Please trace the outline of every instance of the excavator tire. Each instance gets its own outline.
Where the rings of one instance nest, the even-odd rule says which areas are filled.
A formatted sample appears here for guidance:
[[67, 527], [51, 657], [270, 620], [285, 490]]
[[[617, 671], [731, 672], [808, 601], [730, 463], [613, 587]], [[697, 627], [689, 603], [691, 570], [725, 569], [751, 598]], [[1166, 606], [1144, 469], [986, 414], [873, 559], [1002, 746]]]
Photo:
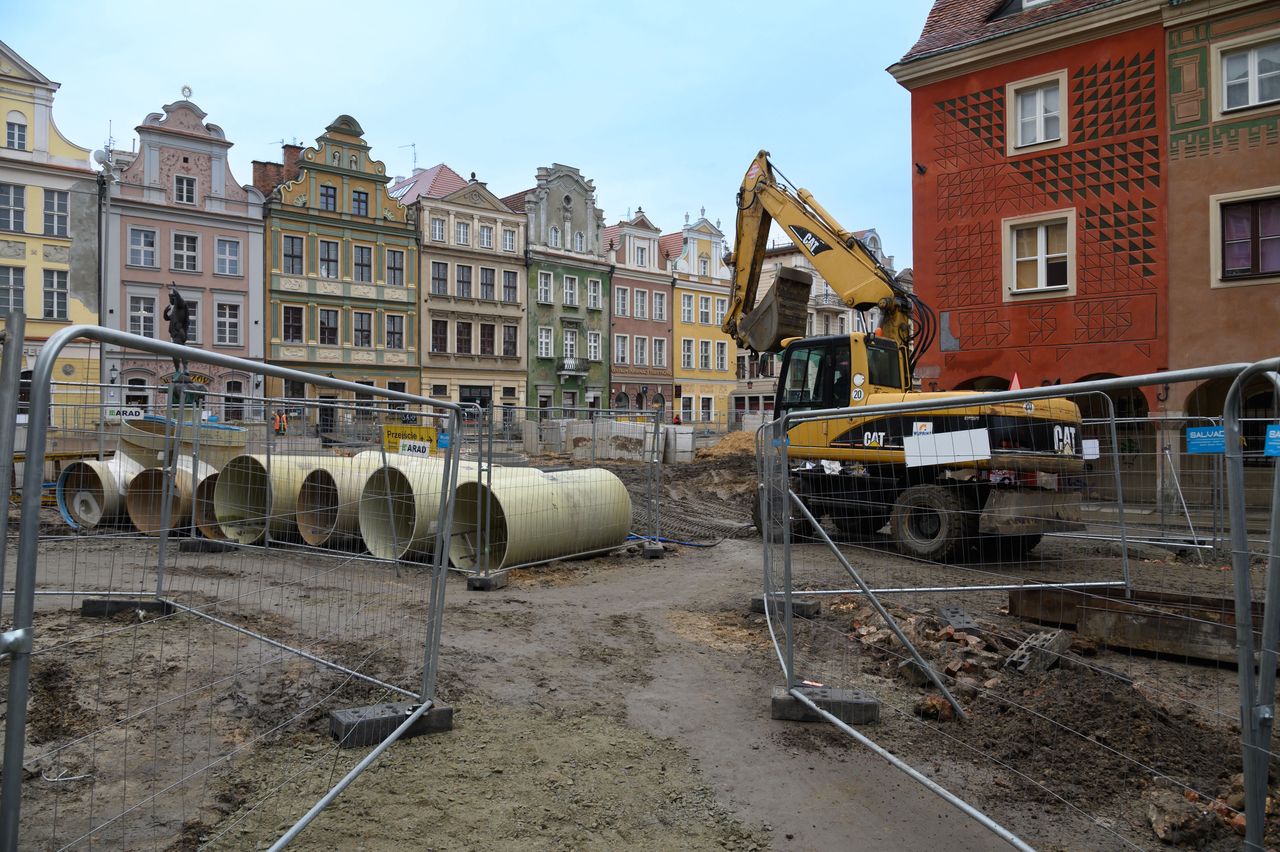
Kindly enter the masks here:
[[934, 485], [919, 485], [903, 490], [895, 502], [890, 520], [892, 536], [899, 551], [908, 556], [930, 561], [949, 561], [961, 556], [972, 542], [976, 531], [976, 519], [953, 490]]

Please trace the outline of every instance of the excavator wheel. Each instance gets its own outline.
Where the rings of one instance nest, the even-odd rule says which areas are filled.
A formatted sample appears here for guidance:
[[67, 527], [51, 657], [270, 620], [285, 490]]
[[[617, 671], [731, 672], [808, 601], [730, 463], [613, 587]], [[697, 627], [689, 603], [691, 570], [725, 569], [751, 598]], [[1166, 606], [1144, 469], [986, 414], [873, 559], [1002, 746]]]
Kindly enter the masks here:
[[919, 485], [903, 490], [895, 502], [890, 520], [892, 536], [899, 551], [905, 555], [929, 561], [942, 562], [959, 558], [973, 541], [976, 530], [976, 517], [953, 490], [934, 485]]

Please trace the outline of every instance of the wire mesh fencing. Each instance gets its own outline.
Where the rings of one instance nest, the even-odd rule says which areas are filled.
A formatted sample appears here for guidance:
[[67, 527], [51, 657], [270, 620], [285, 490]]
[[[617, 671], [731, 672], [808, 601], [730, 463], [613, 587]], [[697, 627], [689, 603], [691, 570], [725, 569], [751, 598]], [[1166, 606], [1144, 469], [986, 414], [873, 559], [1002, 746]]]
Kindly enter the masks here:
[[[102, 329], [71, 328], [50, 340], [32, 370], [17, 561], [0, 586], [7, 673], [3, 791], [4, 848], [243, 846], [279, 835], [280, 826], [259, 824], [261, 804], [304, 778], [323, 792], [407, 718], [418, 723], [436, 704], [445, 572], [460, 455], [433, 445], [421, 458], [387, 447], [386, 430], [426, 435], [457, 432], [461, 411], [454, 405], [195, 350], [178, 349], [187, 361], [233, 367], [249, 376], [274, 376], [333, 393], [334, 398], [244, 399], [184, 382], [185, 363], [167, 385], [153, 387], [150, 401], [107, 404], [97, 383], [80, 395], [58, 391], [50, 376], [59, 349], [81, 334], [142, 353], [177, 354], [170, 345]], [[379, 558], [365, 547], [360, 515], [385, 516], [390, 496], [370, 483], [414, 465], [422, 488], [409, 497], [423, 522], [420, 559]], [[375, 732], [336, 723], [333, 711], [384, 704], [405, 708], [393, 724]], [[86, 450], [80, 459], [46, 452], [53, 430]], [[282, 766], [267, 756], [283, 744], [304, 745], [303, 758]], [[392, 547], [419, 530], [391, 528]], [[299, 800], [295, 815], [302, 818], [310, 802]]]
[[[756, 519], [764, 537], [764, 602], [788, 689], [827, 708], [842, 721], [879, 719], [865, 734], [963, 795], [966, 800], [1036, 843], [1034, 812], [1078, 824], [1083, 846], [1146, 847], [1190, 827], [1201, 838], [1229, 838], [1245, 828], [1240, 719], [1267, 715], [1253, 705], [1242, 718], [1237, 630], [1266, 645], [1260, 580], [1271, 549], [1271, 489], [1264, 504], [1240, 487], [1239, 514], [1226, 519], [1222, 419], [1157, 419], [1136, 443], [1137, 423], [1111, 416], [1118, 394], [1235, 378], [1242, 364], [1148, 377], [921, 401], [828, 411], [794, 406], [758, 432], [757, 459], [761, 485]], [[1274, 461], [1254, 465], [1255, 480], [1274, 480]], [[1255, 584], [1239, 591], [1241, 572]]]

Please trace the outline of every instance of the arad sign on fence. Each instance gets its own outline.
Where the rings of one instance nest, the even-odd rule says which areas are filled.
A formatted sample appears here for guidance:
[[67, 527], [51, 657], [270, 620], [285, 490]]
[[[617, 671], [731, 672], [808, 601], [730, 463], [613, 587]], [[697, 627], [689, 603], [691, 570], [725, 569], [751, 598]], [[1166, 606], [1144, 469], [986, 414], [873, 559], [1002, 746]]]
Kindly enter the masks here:
[[433, 454], [437, 444], [437, 429], [433, 426], [401, 425], [385, 424], [383, 428], [383, 448], [387, 452], [426, 456]]

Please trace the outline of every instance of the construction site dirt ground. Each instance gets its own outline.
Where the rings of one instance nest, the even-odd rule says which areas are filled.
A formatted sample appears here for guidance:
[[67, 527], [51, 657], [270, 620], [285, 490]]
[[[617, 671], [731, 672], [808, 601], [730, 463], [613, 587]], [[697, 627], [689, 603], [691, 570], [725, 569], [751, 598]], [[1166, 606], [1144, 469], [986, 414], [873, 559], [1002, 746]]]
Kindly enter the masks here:
[[[711, 849], [992, 849], [1001, 845], [992, 834], [829, 725], [771, 721], [769, 692], [782, 678], [765, 620], [748, 606], [761, 587], [761, 541], [746, 525], [755, 476], [752, 456], [725, 452], [664, 469], [663, 529], [697, 536], [712, 547], [671, 546], [661, 561], [632, 552], [516, 570], [501, 591], [467, 591], [463, 577], [448, 578], [440, 667], [440, 698], [455, 709], [453, 731], [397, 742], [292, 844], [298, 849], [612, 849], [617, 847]], [[1148, 820], [1150, 793], [1183, 785], [1228, 798], [1239, 761], [1234, 669], [1089, 648], [1089, 666], [1011, 677], [964, 699], [970, 722], [922, 721], [912, 710], [926, 691], [899, 678], [891, 648], [860, 642], [858, 631], [876, 621], [859, 598], [826, 599], [821, 615], [800, 629], [802, 660], [825, 661], [822, 637], [840, 636], [855, 683], [884, 702], [882, 721], [863, 731], [1042, 850], [1159, 847]], [[354, 749], [333, 759], [325, 714], [311, 712], [200, 782], [200, 794], [178, 811], [153, 814], [168, 838], [120, 837], [119, 848], [266, 847], [364, 753]], [[46, 745], [87, 734], [109, 716], [114, 686], [98, 670], [138, 659], [123, 647], [96, 655], [37, 654], [33, 659], [32, 731]], [[1048, 540], [1020, 573], [1060, 580], [1115, 579], [1119, 558], [1111, 544]], [[1230, 572], [1158, 550], [1134, 552], [1134, 585], [1229, 596]], [[287, 664], [228, 711], [238, 723], [212, 733], [229, 741], [269, 722], [255, 707], [302, 703], [335, 687], [333, 680], [293, 677]], [[1005, 593], [979, 592], [896, 598], [893, 613], [928, 636], [938, 603], [958, 604], [997, 633], [1028, 627], [1007, 614]], [[948, 580], [880, 548], [850, 548], [850, 557], [875, 585], [915, 585]], [[76, 797], [29, 766], [22, 826], [35, 832]], [[800, 544], [795, 552], [796, 584], [837, 589], [849, 581], [820, 544]], [[225, 553], [215, 574], [197, 554], [178, 554], [171, 563], [193, 593], [255, 565]], [[40, 598], [36, 633], [63, 637], [99, 629], [55, 598]], [[40, 583], [52, 587], [76, 582], [57, 554], [75, 549], [81, 567], [91, 538], [47, 544]], [[1217, 824], [1199, 841], [1203, 848], [1235, 849], [1241, 839]], [[220, 652], [215, 645], [166, 662], [199, 672]], [[641, 466], [610, 464], [639, 496], [646, 480]], [[273, 561], [306, 560], [306, 555], [282, 550]], [[116, 579], [126, 588], [139, 581], [123, 570]], [[1004, 697], [1036, 713], [1009, 712]], [[413, 661], [374, 661], [391, 668]]]

